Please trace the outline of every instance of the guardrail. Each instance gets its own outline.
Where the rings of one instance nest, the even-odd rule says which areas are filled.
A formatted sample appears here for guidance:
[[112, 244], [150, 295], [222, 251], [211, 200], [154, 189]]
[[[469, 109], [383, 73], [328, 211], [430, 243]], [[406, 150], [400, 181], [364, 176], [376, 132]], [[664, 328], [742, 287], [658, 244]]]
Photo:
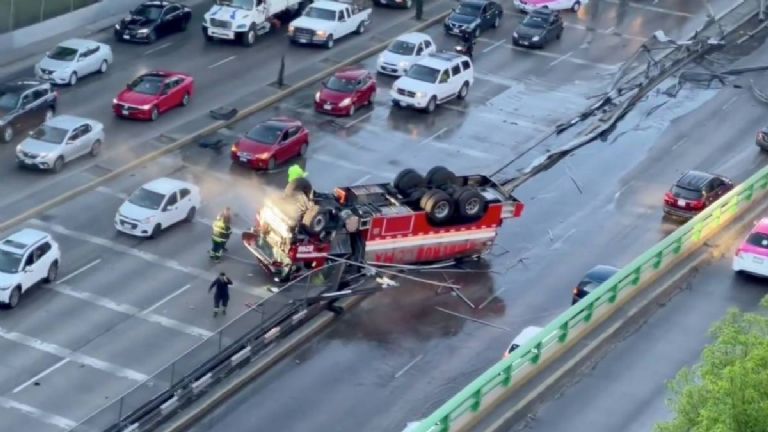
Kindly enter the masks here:
[[442, 432], [465, 430], [481, 417], [484, 408], [505, 394], [524, 384], [534, 374], [559, 356], [601, 322], [615, 312], [620, 304], [632, 297], [683, 257], [697, 248], [707, 239], [718, 232], [721, 227], [760, 198], [764, 197], [768, 188], [768, 167], [761, 170], [704, 211], [637, 258], [593, 292], [559, 316], [530, 341], [519, 348], [508, 357], [494, 365], [420, 423], [412, 432]]

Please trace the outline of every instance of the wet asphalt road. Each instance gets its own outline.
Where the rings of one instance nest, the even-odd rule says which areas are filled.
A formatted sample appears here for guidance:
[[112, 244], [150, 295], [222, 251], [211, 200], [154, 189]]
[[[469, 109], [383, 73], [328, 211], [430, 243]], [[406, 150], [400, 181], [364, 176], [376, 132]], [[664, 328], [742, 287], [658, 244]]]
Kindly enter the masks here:
[[[216, 267], [207, 261], [211, 219], [225, 204], [234, 207], [236, 228], [248, 228], [265, 190], [284, 184], [284, 171], [262, 176], [230, 166], [226, 154], [190, 147], [39, 217], [29, 225], [47, 228], [61, 244], [64, 254], [60, 282], [24, 298], [18, 309], [0, 314], [0, 342], [3, 346], [0, 374], [0, 430], [62, 430], [78, 422], [116, 398], [221, 327], [226, 320], [211, 318], [206, 287], [216, 271], [225, 270], [236, 282], [229, 319], [246, 310], [245, 303], [265, 298], [267, 281], [243, 249], [233, 241], [229, 258]], [[495, 359], [510, 335], [533, 319], [543, 324], [567, 305], [567, 285], [592, 263], [583, 256], [563, 264], [562, 273], [534, 291], [502, 282], [510, 279], [531, 285], [539, 280], [543, 256], [562, 259], [573, 239], [594, 236], [589, 231], [567, 234], [571, 223], [556, 229], [569, 208], [583, 208], [588, 201], [574, 193], [562, 172], [554, 170], [537, 185], [520, 191], [520, 198], [529, 204], [526, 220], [505, 229], [493, 265], [498, 274], [473, 275], [464, 292], [476, 305], [487, 302], [477, 317], [498, 320], [509, 332], [472, 324], [447, 312], [433, 312], [436, 304], [451, 312], [468, 313], [458, 300], [413, 287], [405, 293], [376, 296], [347, 317], [333, 334], [298, 354], [300, 359], [313, 357], [302, 379], [288, 363], [244, 395], [263, 389], [277, 382], [295, 402], [286, 406], [281, 398], [259, 399], [276, 405], [259, 413], [279, 431], [301, 426], [280, 423], [292, 417], [284, 409], [323, 414], [306, 416], [306, 422], [333, 419], [328, 413], [334, 402], [333, 414], [355, 398], [348, 391], [363, 391], [371, 397], [347, 426], [354, 427], [404, 386], [413, 390], [391, 407], [399, 415], [377, 419], [384, 431], [427, 411]], [[312, 131], [312, 143], [307, 164], [311, 179], [320, 189], [348, 183], [391, 180], [398, 170], [409, 165], [422, 169], [441, 162], [461, 172], [486, 171], [519, 152], [553, 123], [573, 116], [610, 77], [609, 73], [641, 43], [641, 38], [660, 27], [674, 29], [692, 27], [691, 11], [671, 13], [632, 5], [615, 36], [609, 20], [595, 32], [585, 31], [587, 12], [566, 19], [573, 23], [560, 43], [535, 53], [510, 50], [503, 41], [519, 18], [509, 12], [501, 29], [486, 34], [478, 47], [477, 80], [466, 103], [450, 103], [431, 116], [391, 109], [382, 91], [371, 114], [361, 111], [356, 118], [334, 120], [310, 112], [313, 91], [307, 91], [256, 119], [279, 113], [300, 117]], [[143, 241], [116, 234], [112, 225], [113, 215], [125, 195], [144, 182], [164, 174], [195, 182], [203, 189], [204, 204], [195, 223], [171, 229], [156, 241]], [[68, 98], [84, 102], [71, 110], [62, 102], [62, 112], [77, 113], [80, 108], [103, 114], [109, 137], [121, 133], [115, 163], [152, 148], [139, 140], [161, 132], [215, 106], [216, 95], [229, 93], [235, 79], [244, 80], [241, 64], [233, 60], [227, 77], [221, 68], [197, 77], [200, 91], [190, 110], [176, 111], [154, 124], [113, 121], [106, 106], [91, 95], [115, 93], [133, 73], [117, 78], [110, 74], [81, 82], [93, 90]], [[83, 161], [55, 177], [9, 169], [3, 173], [3, 194], [13, 190], [32, 198], [2, 205], [4, 210], [31, 206], [40, 190], [51, 195], [109, 170], [103, 166], [77, 172], [88, 164]], [[205, 69], [232, 50], [258, 54], [235, 47], [203, 47], [192, 29], [169, 54]], [[590, 172], [605, 162], [604, 150], [571, 162]], [[326, 51], [289, 49], [305, 62], [316, 62]], [[594, 179], [584, 184], [604, 192], [617, 186]], [[618, 13], [616, 4], [606, 2], [600, 16], [608, 19]], [[270, 70], [259, 54], [243, 66]], [[352, 40], [335, 48], [337, 57], [355, 50]], [[430, 30], [440, 46], [453, 46], [436, 28]], [[338, 400], [319, 397], [338, 385]], [[277, 39], [266, 49], [280, 51], [288, 44]], [[358, 376], [346, 381], [335, 372], [341, 365], [348, 374]], [[145, 68], [162, 67], [142, 58], [135, 61]], [[205, 53], [189, 54], [187, 44], [200, 47]], [[246, 120], [230, 133], [241, 131], [256, 120]], [[525, 254], [528, 267], [512, 267]], [[550, 227], [556, 240], [541, 242]], [[418, 375], [427, 379], [416, 386], [408, 384]], [[214, 351], [218, 341], [208, 341], [203, 349]], [[372, 374], [361, 365], [382, 369]], [[380, 79], [384, 90], [392, 80]], [[147, 50], [134, 46], [116, 49]], [[505, 287], [499, 298], [490, 296]], [[421, 355], [409, 370], [403, 369]]]
[[[438, 280], [451, 279], [464, 285], [463, 293], [476, 308], [453, 296], [439, 295], [430, 287], [409, 285], [374, 296], [343, 318], [332, 330], [292, 356], [194, 427], [193, 432], [235, 430], [264, 426], [283, 431], [322, 430], [400, 430], [409, 422], [429, 413], [499, 358], [510, 339], [525, 326], [546, 324], [569, 305], [570, 288], [583, 273], [598, 262], [622, 266], [675, 228], [661, 222], [660, 200], [665, 190], [683, 171], [692, 168], [718, 170], [739, 180], [747, 177], [765, 162], [752, 145], [756, 118], [741, 118], [737, 131], [746, 153], [730, 157], [733, 139], [683, 140], [691, 124], [681, 126], [676, 139], [655, 140], [671, 121], [714, 97], [716, 92], [693, 92], [680, 94], [675, 102], [658, 108], [651, 100], [641, 104], [609, 142], [594, 143], [520, 188], [515, 195], [528, 205], [524, 217], [505, 227], [490, 260], [493, 272], [428, 274]], [[389, 180], [400, 169], [410, 166], [423, 170], [442, 163], [460, 172], [487, 171], [522, 151], [551, 124], [564, 119], [604, 85], [611, 71], [640, 44], [638, 38], [666, 25], [679, 28], [680, 15], [659, 11], [670, 3], [652, 9], [631, 7], [617, 37], [608, 24], [592, 33], [570, 24], [561, 44], [536, 52], [522, 52], [506, 47], [505, 28], [485, 34], [477, 50], [477, 80], [466, 103], [452, 102], [431, 116], [391, 109], [381, 96], [371, 114], [361, 110], [354, 119], [330, 119], [311, 112], [312, 91], [296, 97], [259, 116], [287, 115], [301, 118], [313, 133], [307, 168], [319, 189], [341, 184]], [[184, 159], [210, 168], [227, 165], [220, 157], [188, 148]], [[246, 130], [256, 119], [239, 124], [230, 135]], [[736, 102], [755, 105], [744, 92]], [[616, 15], [603, 3], [601, 17]], [[379, 78], [380, 87], [388, 87], [389, 80]], [[247, 177], [252, 174], [235, 169], [231, 172]], [[433, 35], [441, 46], [438, 28]]]

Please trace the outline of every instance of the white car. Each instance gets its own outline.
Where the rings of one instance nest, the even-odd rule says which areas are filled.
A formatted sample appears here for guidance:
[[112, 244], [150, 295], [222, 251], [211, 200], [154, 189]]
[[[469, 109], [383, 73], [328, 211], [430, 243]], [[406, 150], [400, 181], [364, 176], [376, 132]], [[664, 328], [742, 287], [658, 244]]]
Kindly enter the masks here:
[[97, 156], [100, 152], [104, 141], [104, 127], [102, 123], [96, 121], [69, 115], [61, 115], [52, 118], [31, 132], [28, 137], [17, 146], [16, 151], [17, 164], [21, 167], [27, 167], [60, 172], [65, 163], [85, 155]]
[[523, 329], [512, 341], [505, 352], [503, 357], [506, 358], [513, 352], [536, 336], [541, 332], [542, 328], [534, 326], [530, 326]]
[[411, 32], [400, 36], [392, 42], [388, 48], [379, 55], [377, 62], [377, 72], [398, 76], [404, 75], [413, 64], [431, 54], [436, 52], [436, 47], [431, 37], [427, 34], [416, 32]]
[[159, 178], [143, 185], [132, 194], [120, 207], [115, 217], [114, 223], [117, 230], [129, 234], [140, 237], [154, 238], [163, 230], [177, 223], [184, 221], [189, 222], [193, 220], [197, 210], [201, 204], [201, 197], [199, 188], [191, 183], [169, 178]]
[[529, 12], [535, 9], [542, 8], [546, 8], [554, 10], [570, 10], [577, 13], [583, 5], [587, 4], [590, 0], [514, 0], [514, 6], [522, 12]]
[[59, 246], [49, 234], [38, 230], [27, 228], [13, 234], [0, 242], [0, 304], [10, 308], [15, 308], [18, 304], [22, 295], [41, 281], [48, 283], [53, 282], [57, 277], [61, 259], [61, 254]]
[[404, 107], [411, 107], [424, 110], [430, 113], [434, 111], [437, 105], [445, 102], [455, 97], [465, 99], [474, 80], [474, 74], [471, 60], [467, 57], [455, 53], [445, 52], [431, 54], [413, 65], [404, 76], [396, 80], [390, 92], [393, 105]]
[[47, 80], [57, 84], [67, 84], [73, 86], [77, 83], [78, 79], [93, 73], [106, 73], [113, 60], [113, 54], [110, 46], [102, 43], [83, 39], [70, 39], [61, 43], [44, 57], [35, 67], [35, 74], [40, 79]]

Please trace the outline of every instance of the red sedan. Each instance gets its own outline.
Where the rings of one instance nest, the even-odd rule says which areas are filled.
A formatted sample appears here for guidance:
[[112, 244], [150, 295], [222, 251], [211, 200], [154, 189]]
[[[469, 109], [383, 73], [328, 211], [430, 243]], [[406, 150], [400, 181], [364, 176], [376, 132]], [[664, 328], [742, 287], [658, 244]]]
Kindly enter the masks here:
[[304, 155], [308, 149], [309, 141], [309, 133], [300, 121], [283, 117], [278, 117], [259, 123], [243, 136], [231, 148], [231, 158], [233, 162], [239, 163], [255, 169], [263, 169], [272, 170], [279, 164], [298, 156]]
[[156, 120], [160, 114], [176, 107], [188, 105], [194, 92], [194, 80], [191, 76], [181, 73], [165, 71], [152, 71], [139, 76], [127, 85], [126, 89], [122, 90], [113, 101], [113, 110], [116, 116], [139, 120]]
[[323, 88], [315, 94], [315, 111], [336, 115], [352, 116], [357, 108], [364, 106], [371, 105], [376, 93], [376, 80], [369, 71], [359, 68], [351, 68], [337, 72], [327, 81], [323, 83]]

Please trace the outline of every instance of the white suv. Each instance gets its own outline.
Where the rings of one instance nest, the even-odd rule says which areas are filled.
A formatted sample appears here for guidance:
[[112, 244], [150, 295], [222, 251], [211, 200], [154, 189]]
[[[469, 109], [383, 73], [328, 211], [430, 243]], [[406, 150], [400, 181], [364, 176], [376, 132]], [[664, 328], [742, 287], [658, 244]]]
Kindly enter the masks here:
[[32, 229], [23, 229], [0, 242], [0, 304], [12, 308], [17, 306], [21, 297], [27, 290], [41, 281], [49, 283], [55, 280], [57, 276], [61, 258], [60, 248], [50, 235], [44, 232]]
[[423, 109], [430, 113], [434, 111], [437, 105], [445, 102], [455, 97], [465, 99], [474, 80], [473, 66], [469, 58], [458, 54], [447, 52], [433, 53], [411, 66], [406, 75], [396, 80], [390, 92], [393, 105]]

